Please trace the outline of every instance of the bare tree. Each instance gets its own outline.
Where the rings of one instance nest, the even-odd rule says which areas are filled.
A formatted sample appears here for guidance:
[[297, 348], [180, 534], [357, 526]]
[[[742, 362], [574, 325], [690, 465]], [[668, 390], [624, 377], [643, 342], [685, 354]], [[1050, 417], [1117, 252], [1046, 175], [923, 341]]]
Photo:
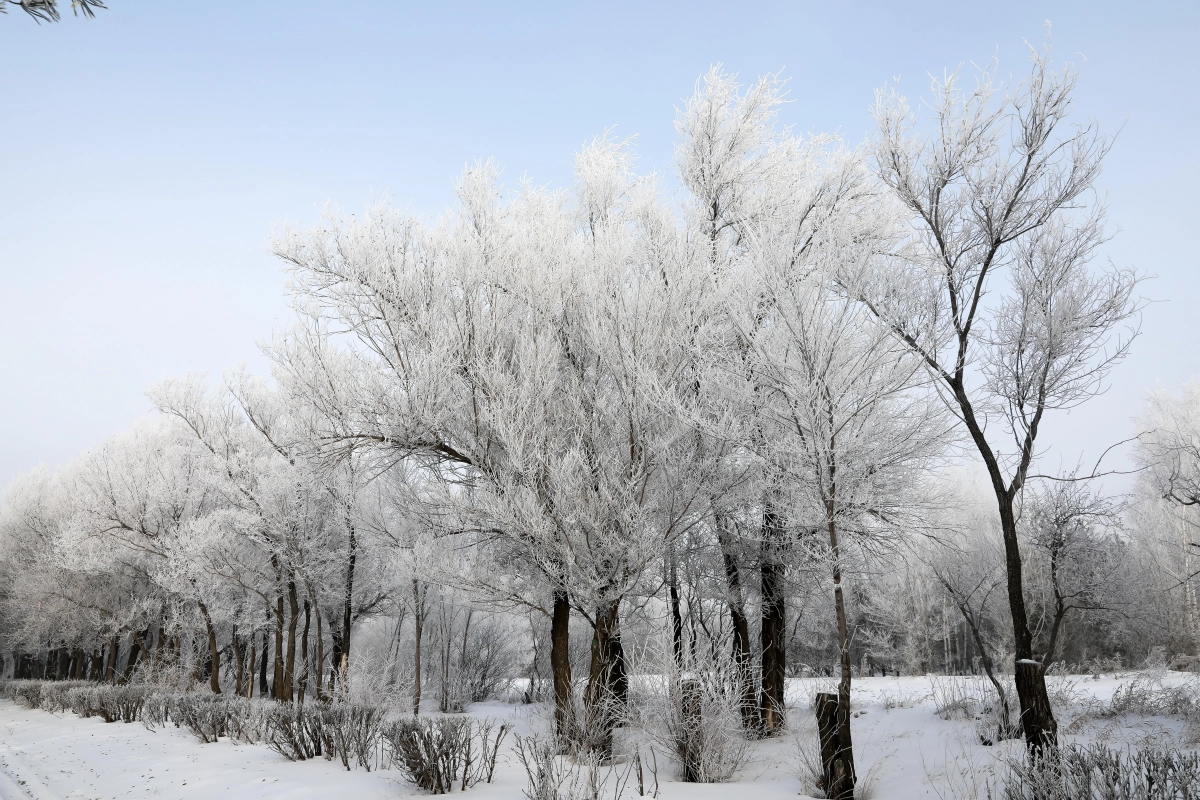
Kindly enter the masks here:
[[1025, 738], [1032, 753], [1057, 746], [1057, 726], [1047, 696], [1042, 662], [1035, 658], [1024, 589], [1017, 512], [1047, 411], [1075, 407], [1100, 391], [1109, 369], [1127, 353], [1134, 331], [1120, 337], [1114, 331], [1137, 314], [1136, 274], [1122, 269], [1094, 270], [1088, 266], [1104, 239], [1104, 205], [1090, 198], [1110, 142], [1091, 125], [1066, 127], [1078, 74], [1072, 66], [1052, 73], [1049, 49], [1034, 53], [1031, 76], [999, 98], [988, 67], [980, 71], [975, 89], [962, 90], [956, 73], [934, 84], [932, 133], [923, 133], [906, 101], [894, 91], [878, 93], [875, 113], [879, 127], [874, 156], [879, 177], [908, 216], [912, 233], [888, 280], [847, 275], [844, 285], [890, 327], [896, 337], [920, 357], [940, 384], [946, 405], [959, 417], [986, 468], [997, 505], [1005, 547], [1008, 595], [1016, 646], [1016, 681]]

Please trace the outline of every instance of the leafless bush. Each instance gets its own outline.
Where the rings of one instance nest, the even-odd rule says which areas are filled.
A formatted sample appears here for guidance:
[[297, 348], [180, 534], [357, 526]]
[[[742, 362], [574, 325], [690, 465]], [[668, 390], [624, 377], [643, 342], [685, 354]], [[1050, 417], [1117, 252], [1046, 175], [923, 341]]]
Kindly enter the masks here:
[[[249, 702], [242, 698], [231, 698], [206, 694], [192, 693], [171, 696], [164, 705], [170, 717], [176, 724], [186, 728], [203, 743], [216, 743], [221, 736], [228, 735], [231, 717], [236, 716], [239, 705]], [[155, 697], [147, 700], [147, 709], [157, 706]]]
[[1097, 716], [1119, 716], [1131, 714], [1146, 716], [1171, 716], [1183, 719], [1187, 726], [1184, 733], [1184, 743], [1193, 744], [1200, 741], [1200, 679], [1192, 678], [1181, 684], [1171, 685], [1164, 683], [1161, 676], [1143, 674], [1120, 686], [1116, 689], [1107, 708], [1100, 711]]
[[43, 710], [53, 713], [61, 713], [66, 711], [73, 710], [69, 698], [69, 694], [72, 690], [93, 685], [85, 681], [46, 681], [41, 684], [40, 691], [41, 696], [38, 707]]
[[86, 694], [77, 695], [77, 703], [86, 704], [86, 716], [99, 716], [109, 723], [119, 720], [126, 723], [139, 721], [147, 698], [151, 692], [150, 688], [142, 685], [115, 686], [111, 685], [99, 685], [85, 690]]
[[319, 708], [306, 704], [297, 705], [278, 703], [271, 706], [264, 715], [263, 743], [290, 761], [303, 761], [322, 755], [325, 741], [322, 716]]
[[681, 781], [711, 783], [729, 781], [748, 758], [749, 748], [742, 722], [743, 673], [724, 647], [719, 647], [707, 653], [697, 653], [693, 658], [693, 670], [685, 673], [678, 669], [669, 651], [665, 651], [651, 662], [660, 669], [645, 671], [663, 674], [663, 679], [647, 685], [648, 695], [642, 705], [642, 724], [651, 738], [677, 759]]
[[384, 721], [384, 710], [377, 706], [353, 703], [335, 703], [331, 704], [315, 704], [304, 709], [307, 713], [320, 715], [322, 733], [327, 755], [337, 755], [346, 769], [350, 771], [352, 762], [368, 771], [371, 767], [371, 757], [379, 743]]
[[494, 724], [491, 720], [476, 722], [466, 717], [409, 717], [397, 720], [383, 730], [382, 735], [390, 748], [391, 762], [401, 770], [409, 780], [433, 794], [451, 793], [456, 787], [463, 790], [482, 782], [491, 783], [499, 747], [508, 729], [502, 724], [493, 736]]
[[32, 709], [40, 708], [42, 695], [41, 690], [44, 681], [36, 680], [23, 680], [4, 681], [4, 697]]
[[644, 762], [638, 750], [623, 768], [602, 764], [603, 755], [598, 751], [589, 749], [576, 751], [573, 765], [568, 757], [559, 754], [559, 744], [555, 737], [533, 736], [515, 738], [515, 752], [527, 775], [527, 784], [524, 793], [528, 800], [599, 800], [610, 796], [615, 800], [629, 795], [658, 797], [657, 761], [652, 748], [650, 764]]
[[935, 714], [944, 720], [973, 718], [984, 707], [987, 690], [982, 681], [972, 676], [929, 676], [930, 694], [934, 707]]
[[1003, 781], [1001, 800], [1194, 800], [1200, 796], [1200, 755], [1183, 753], [1176, 750], [1149, 749], [1132, 752], [1113, 751], [1100, 744], [1062, 748], [1055, 757], [1031, 761], [1013, 760]]
[[880, 693], [880, 701], [883, 708], [887, 711], [897, 708], [912, 708], [923, 700], [924, 696], [914, 692], [907, 692], [898, 690], [894, 693], [886, 690]]

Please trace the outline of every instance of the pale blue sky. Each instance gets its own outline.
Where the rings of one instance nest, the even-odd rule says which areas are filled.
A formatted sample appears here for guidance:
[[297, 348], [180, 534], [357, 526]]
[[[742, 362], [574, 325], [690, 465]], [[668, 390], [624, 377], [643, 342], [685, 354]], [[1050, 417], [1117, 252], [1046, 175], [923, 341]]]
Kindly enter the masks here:
[[1083, 409], [1050, 421], [1049, 469], [1125, 436], [1147, 390], [1157, 381], [1172, 386], [1200, 372], [1196, 349], [1200, 310], [1200, 258], [1197, 254], [1200, 117], [1194, 74], [1200, 39], [1200, 3], [835, 3], [521, 4], [112, 0], [97, 17], [39, 26], [16, 10], [0, 18], [0, 484], [41, 462], [57, 465], [128, 426], [149, 407], [143, 392], [161, 378], [200, 369], [213, 376], [242, 362], [267, 370], [255, 343], [286, 322], [282, 275], [264, 248], [273, 221], [312, 220], [326, 199], [355, 211], [380, 193], [432, 217], [452, 202], [452, 181], [467, 161], [494, 155], [512, 183], [525, 174], [542, 183], [563, 184], [579, 145], [611, 125], [619, 135], [637, 134], [641, 169], [671, 170], [674, 108], [715, 61], [748, 78], [782, 69], [793, 80], [785, 120], [803, 131], [837, 132], [856, 143], [869, 133], [872, 91], [897, 75], [910, 97], [926, 90], [929, 73], [999, 54], [1004, 73], [1027, 70], [1023, 39], [1041, 41], [1044, 20], [1052, 20], [1058, 57], [1086, 61], [1076, 107], [1112, 133], [1124, 126], [1102, 179], [1118, 234], [1106, 256], [1158, 276], [1144, 290], [1153, 299], [1132, 359], [1115, 372], [1112, 391]]

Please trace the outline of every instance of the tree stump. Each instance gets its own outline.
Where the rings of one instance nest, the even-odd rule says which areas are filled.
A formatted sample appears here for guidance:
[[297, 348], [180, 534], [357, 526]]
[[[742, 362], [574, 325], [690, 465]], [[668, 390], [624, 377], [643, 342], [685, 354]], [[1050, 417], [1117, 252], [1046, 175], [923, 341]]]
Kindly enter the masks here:
[[853, 771], [843, 754], [838, 715], [838, 695], [833, 693], [818, 693], [816, 697], [816, 714], [823, 774], [820, 788], [830, 800], [852, 800], [854, 783]]

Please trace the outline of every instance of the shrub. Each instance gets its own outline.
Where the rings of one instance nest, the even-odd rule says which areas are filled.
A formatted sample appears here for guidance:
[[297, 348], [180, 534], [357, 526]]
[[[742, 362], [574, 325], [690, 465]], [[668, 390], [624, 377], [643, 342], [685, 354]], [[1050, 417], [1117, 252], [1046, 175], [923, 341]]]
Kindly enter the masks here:
[[188, 729], [203, 743], [216, 743], [222, 735], [228, 735], [232, 707], [238, 705], [239, 699], [230, 700], [222, 696], [194, 694], [184, 694], [168, 697], [166, 705], [169, 715], [175, 723]]
[[450, 793], [457, 785], [462, 791], [481, 782], [491, 783], [499, 747], [507, 731], [507, 726], [501, 726], [493, 737], [494, 723], [490, 720], [478, 723], [466, 717], [445, 717], [441, 718], [411, 717], [394, 721], [383, 730], [382, 734], [389, 747], [391, 761], [409, 780], [433, 794]]
[[1055, 758], [1013, 763], [1004, 779], [1001, 797], [1005, 800], [1192, 800], [1200, 796], [1200, 756], [1173, 750], [1148, 749], [1130, 753], [1110, 750], [1100, 743], [1089, 746], [1062, 748]]
[[272, 749], [291, 761], [302, 761], [322, 755], [324, 742], [323, 719], [320, 711], [307, 704], [296, 705], [277, 703], [265, 709], [262, 740]]
[[110, 723], [119, 720], [126, 723], [131, 723], [139, 720], [146, 699], [150, 692], [147, 686], [105, 686], [94, 687], [95, 713]]
[[12, 682], [10, 699], [32, 709], [40, 708], [42, 699], [41, 688], [44, 682], [39, 680], [21, 680]]
[[686, 782], [714, 783], [729, 781], [748, 758], [749, 747], [742, 719], [743, 694], [741, 672], [732, 659], [723, 653], [696, 664], [697, 671], [689, 673], [680, 673], [669, 655], [659, 661], [667, 667], [664, 679], [650, 687], [650, 694], [641, 705], [643, 727], [658, 745], [672, 753], [679, 764], [680, 779]]
[[376, 706], [353, 703], [334, 703], [313, 706], [321, 716], [321, 725], [327, 755], [337, 755], [346, 769], [350, 770], [352, 761], [370, 772], [370, 758], [379, 742], [384, 718], [383, 710]]
[[83, 681], [46, 681], [41, 684], [39, 708], [48, 712], [57, 713], [73, 710], [69, 697], [70, 691], [83, 687], [93, 685]]
[[640, 797], [649, 796], [658, 797], [657, 762], [651, 747], [651, 762], [644, 764], [639, 750], [623, 769], [606, 768], [601, 765], [601, 754], [594, 750], [583, 750], [576, 754], [583, 768], [577, 770], [559, 753], [556, 737], [533, 736], [515, 738], [515, 752], [527, 775], [525, 795], [528, 800], [598, 800], [611, 795], [616, 800], [621, 800], [628, 790]]

